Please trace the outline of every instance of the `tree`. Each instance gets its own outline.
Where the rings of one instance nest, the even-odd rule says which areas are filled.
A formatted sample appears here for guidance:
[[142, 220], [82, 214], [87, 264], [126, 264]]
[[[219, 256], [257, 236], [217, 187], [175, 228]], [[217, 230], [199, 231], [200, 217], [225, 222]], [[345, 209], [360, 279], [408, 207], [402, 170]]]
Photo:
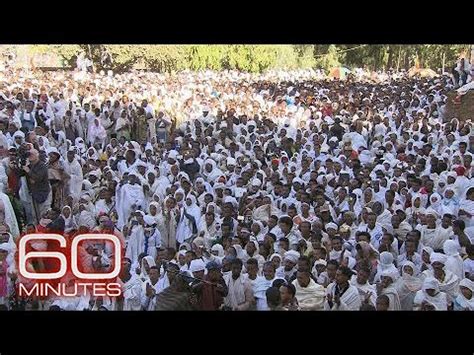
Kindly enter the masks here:
[[337, 52], [337, 47], [334, 45], [330, 45], [327, 50], [327, 53], [316, 58], [316, 67], [322, 68], [323, 69], [327, 71], [335, 67], [340, 66], [341, 63], [339, 61], [339, 56]]
[[470, 45], [365, 45], [356, 44], [348, 45], [243, 45], [238, 45], [35, 45], [29, 46], [30, 55], [46, 53], [53, 53], [61, 58], [64, 67], [75, 67], [78, 54], [83, 51], [93, 60], [96, 70], [103, 69], [100, 62], [102, 50], [107, 49], [113, 60], [113, 71], [118, 72], [128, 71], [133, 68], [141, 68], [159, 72], [171, 72], [185, 69], [196, 70], [218, 70], [235, 69], [248, 72], [262, 72], [269, 69], [321, 68], [327, 70], [337, 66], [344, 65], [350, 68], [363, 67], [375, 70], [390, 69], [408, 69], [415, 64], [415, 60], [419, 62], [420, 66], [435, 69], [441, 68], [444, 64], [448, 67], [452, 66], [459, 57], [461, 52], [465, 51], [469, 59]]

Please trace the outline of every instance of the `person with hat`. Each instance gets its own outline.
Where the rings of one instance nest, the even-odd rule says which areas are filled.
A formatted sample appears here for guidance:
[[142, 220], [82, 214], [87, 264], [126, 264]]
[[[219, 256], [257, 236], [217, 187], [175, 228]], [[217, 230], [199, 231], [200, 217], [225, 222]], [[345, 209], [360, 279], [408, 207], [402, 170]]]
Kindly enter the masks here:
[[284, 273], [284, 278], [288, 281], [294, 276], [297, 270], [296, 271], [296, 266], [298, 262], [299, 256], [300, 258], [300, 253], [294, 250], [289, 250], [284, 253], [284, 257], [283, 259], [284, 265], [280, 266], [279, 270], [279, 273]]
[[155, 302], [155, 311], [187, 311], [196, 310], [196, 305], [192, 302], [193, 296], [188, 280], [189, 281], [186, 273], [182, 273], [172, 267], [169, 268], [170, 274], [170, 285], [163, 290], [163, 291], [156, 295]]
[[214, 261], [209, 261], [205, 267], [207, 272], [199, 283], [199, 281], [193, 287], [193, 291], [198, 294], [198, 309], [204, 311], [216, 311], [220, 309], [224, 302], [224, 298], [228, 295], [228, 289], [221, 271], [221, 265]]

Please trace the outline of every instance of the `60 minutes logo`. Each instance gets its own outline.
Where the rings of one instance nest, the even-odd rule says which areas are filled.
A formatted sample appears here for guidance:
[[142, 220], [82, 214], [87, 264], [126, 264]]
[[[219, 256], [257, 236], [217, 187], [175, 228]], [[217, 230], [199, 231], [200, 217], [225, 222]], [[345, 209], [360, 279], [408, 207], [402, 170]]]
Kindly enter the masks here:
[[[89, 294], [93, 296], [104, 296], [115, 297], [120, 296], [122, 292], [120, 283], [114, 282], [120, 273], [121, 267], [122, 250], [120, 238], [111, 234], [82, 234], [75, 237], [70, 244], [69, 248], [70, 256], [70, 270], [75, 279], [74, 285], [67, 283], [56, 282], [65, 276], [68, 271], [68, 261], [67, 254], [59, 251], [31, 251], [27, 252], [27, 247], [28, 243], [36, 241], [54, 241], [58, 242], [61, 249], [66, 249], [68, 242], [64, 236], [57, 234], [29, 234], [20, 238], [18, 248], [18, 270], [21, 277], [27, 280], [35, 280], [34, 285], [28, 288], [24, 283], [20, 282], [18, 286], [19, 295], [24, 297], [26, 296], [47, 297], [52, 295], [59, 296], [73, 297]], [[86, 273], [79, 270], [79, 243], [85, 240], [108, 241], [112, 243], [114, 250], [113, 269], [106, 273]], [[59, 270], [52, 272], [48, 272], [38, 273], [29, 271], [27, 267], [29, 259], [41, 259], [55, 259], [59, 261]], [[80, 280], [85, 280], [85, 282], [77, 282]], [[45, 282], [35, 282], [40, 280]]]

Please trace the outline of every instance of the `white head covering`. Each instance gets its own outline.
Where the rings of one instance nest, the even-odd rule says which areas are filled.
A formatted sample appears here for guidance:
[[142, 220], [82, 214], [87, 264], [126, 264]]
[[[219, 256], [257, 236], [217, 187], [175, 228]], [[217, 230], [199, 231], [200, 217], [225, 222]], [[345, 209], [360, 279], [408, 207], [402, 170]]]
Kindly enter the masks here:
[[191, 273], [205, 270], [205, 263], [200, 259], [196, 259], [191, 261], [189, 270]]
[[391, 278], [393, 282], [397, 281], [397, 280], [399, 276], [398, 271], [395, 267], [395, 269], [387, 269], [383, 271], [382, 270], [381, 276], [384, 277], [389, 277]]
[[447, 257], [448, 256], [455, 256], [459, 255], [459, 252], [457, 244], [454, 240], [446, 240], [443, 245], [443, 250]]
[[459, 293], [456, 299], [456, 303], [463, 309], [474, 310], [474, 282], [467, 278], [465, 278], [460, 281], [459, 285], [460, 287], [462, 286], [468, 288], [473, 294], [470, 299], [468, 299], [463, 295], [461, 291]]
[[433, 277], [428, 277], [424, 280], [422, 288], [424, 292], [425, 291], [429, 289], [435, 290], [437, 294], [439, 291], [440, 293], [439, 285], [439, 281]]
[[430, 261], [432, 265], [434, 262], [438, 262], [443, 264], [444, 265], [446, 263], [447, 257], [443, 254], [435, 252], [432, 252], [430, 256]]
[[224, 257], [224, 250], [222, 245], [220, 244], [215, 244], [211, 247], [211, 251], [217, 251], [218, 253], [217, 257]]
[[300, 256], [300, 253], [296, 251], [292, 250], [285, 252], [284, 256], [284, 260], [288, 260], [295, 264], [297, 263]]

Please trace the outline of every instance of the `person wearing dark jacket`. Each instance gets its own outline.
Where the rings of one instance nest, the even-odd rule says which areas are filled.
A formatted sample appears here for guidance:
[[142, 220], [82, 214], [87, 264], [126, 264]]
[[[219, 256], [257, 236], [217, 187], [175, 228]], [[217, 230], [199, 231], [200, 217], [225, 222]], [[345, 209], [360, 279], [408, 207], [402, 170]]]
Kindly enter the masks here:
[[215, 311], [220, 309], [224, 301], [224, 297], [226, 297], [228, 293], [228, 289], [221, 272], [221, 266], [217, 263], [213, 261], [207, 263], [206, 268], [209, 272], [204, 277], [203, 282], [198, 282], [193, 288], [194, 292], [198, 294], [198, 304], [199, 310], [208, 311]]
[[185, 172], [189, 177], [193, 182], [195, 179], [196, 174], [198, 174], [200, 170], [200, 165], [192, 155], [192, 153], [188, 151], [184, 154], [184, 158], [180, 163], [180, 170]]
[[25, 203], [25, 208], [30, 210], [27, 214], [28, 223], [34, 223], [34, 221], [39, 222], [39, 220], [51, 206], [52, 196], [50, 183], [48, 179], [48, 168], [46, 164], [39, 159], [39, 152], [35, 149], [31, 149], [29, 152], [29, 165], [24, 166], [23, 169], [27, 175], [28, 187], [31, 195], [33, 206], [29, 206]]

